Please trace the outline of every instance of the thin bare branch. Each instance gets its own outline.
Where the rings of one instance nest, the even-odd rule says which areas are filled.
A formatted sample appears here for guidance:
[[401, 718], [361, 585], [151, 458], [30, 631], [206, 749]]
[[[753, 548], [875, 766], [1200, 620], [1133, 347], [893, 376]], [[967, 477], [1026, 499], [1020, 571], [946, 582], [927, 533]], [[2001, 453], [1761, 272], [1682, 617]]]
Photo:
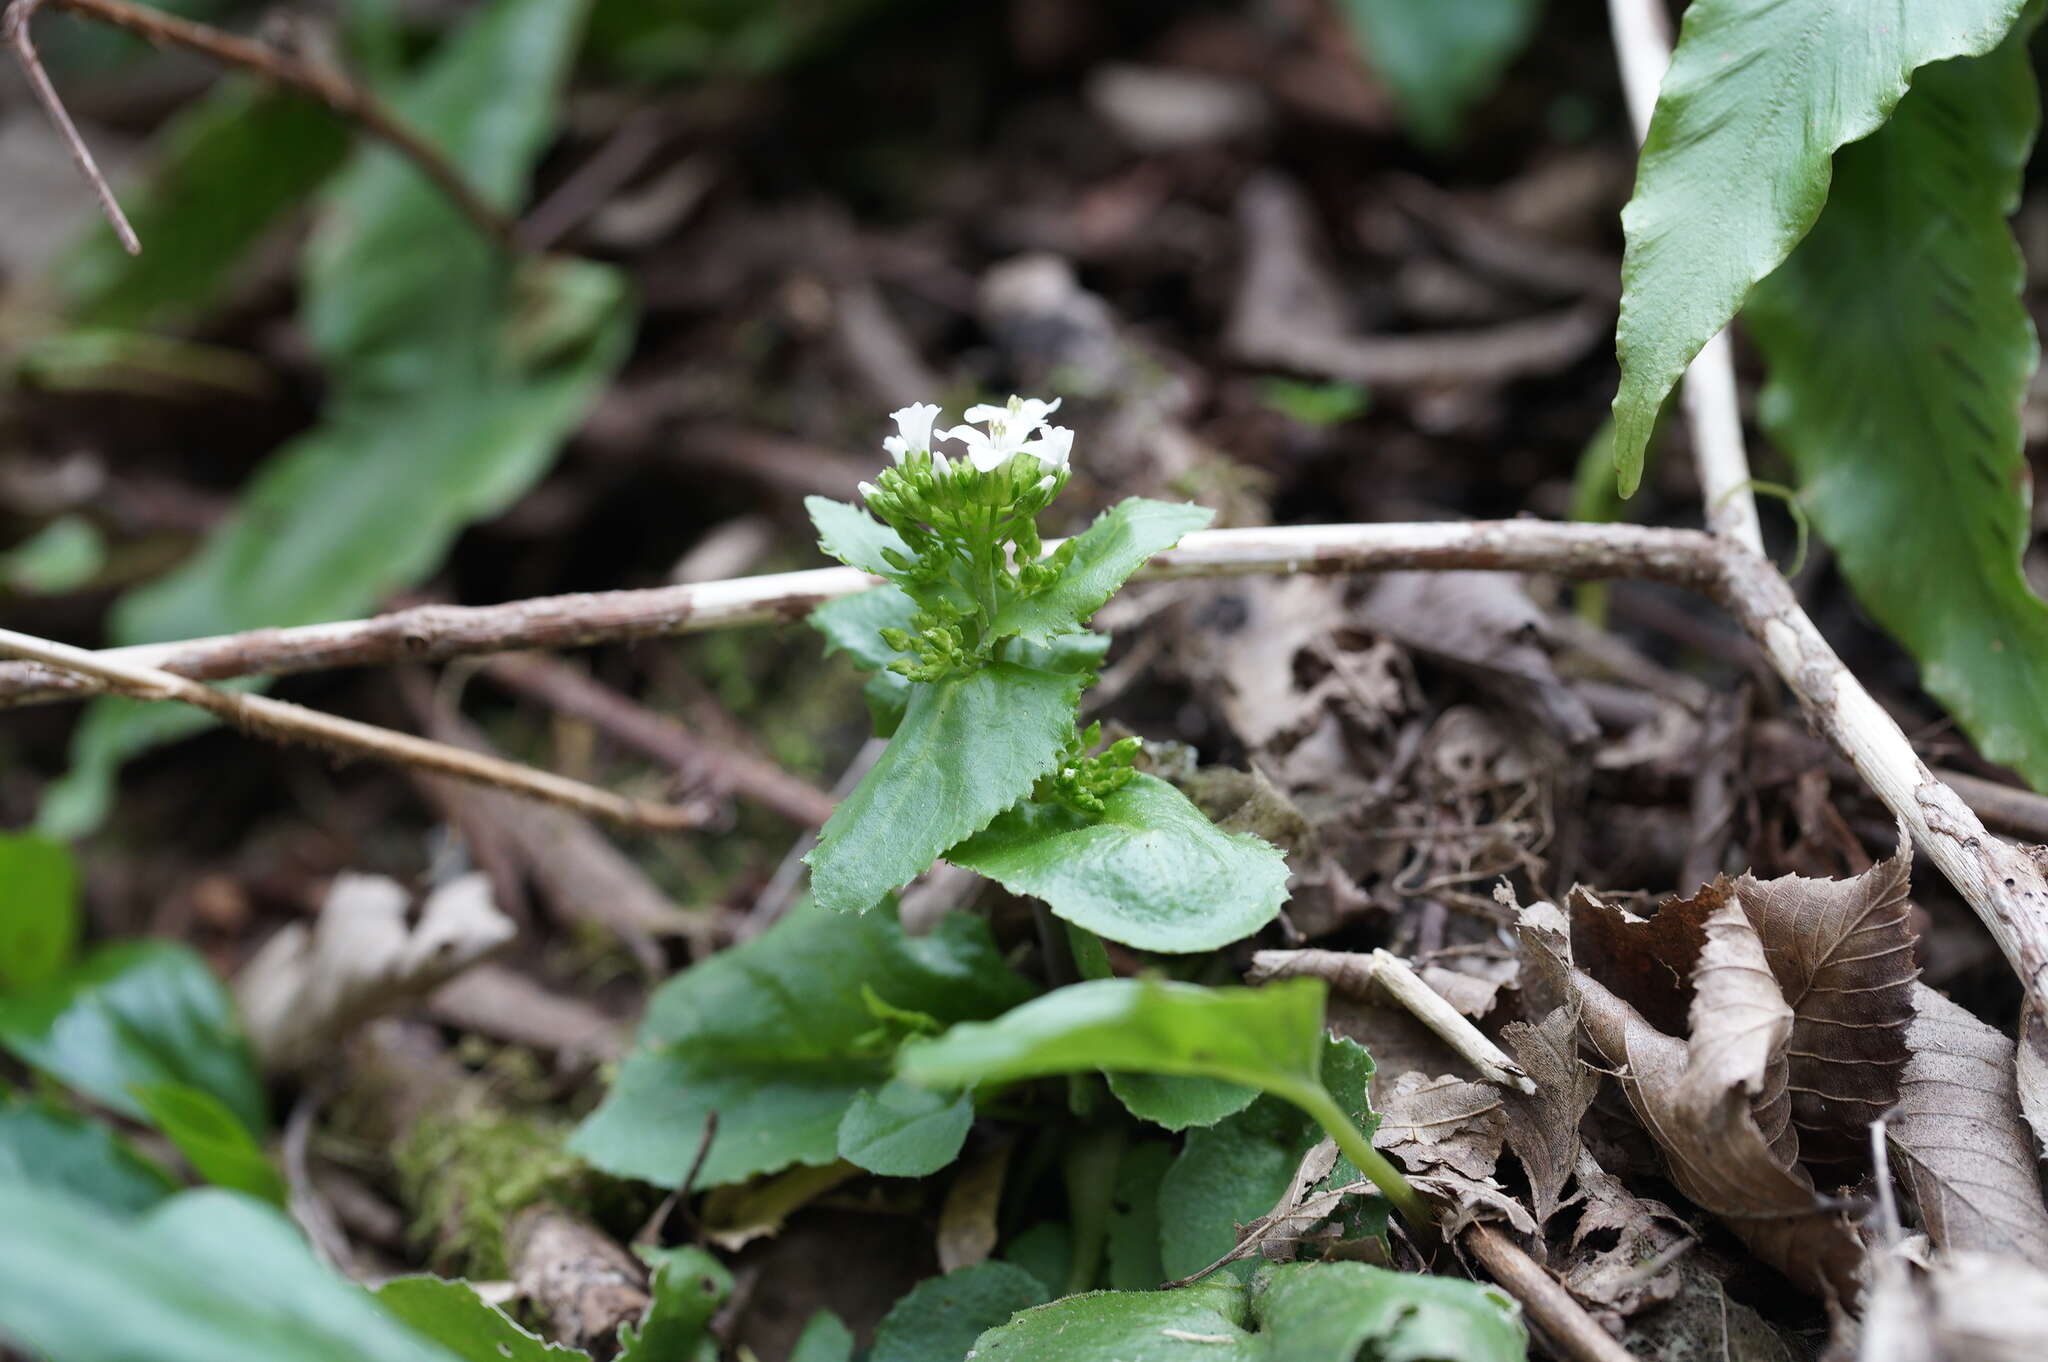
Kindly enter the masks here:
[[220, 690], [169, 672], [0, 628], [0, 654], [27, 659], [90, 679], [94, 688], [149, 701], [176, 701], [199, 708], [255, 736], [321, 748], [349, 756], [367, 756], [498, 788], [601, 817], [633, 828], [674, 829], [699, 825], [696, 813], [633, 799], [526, 766], [265, 697]]
[[514, 221], [487, 202], [440, 150], [399, 121], [378, 99], [337, 71], [302, 56], [126, 0], [11, 0], [0, 25], [32, 86], [128, 253], [138, 254], [142, 246], [41, 64], [30, 36], [31, 20], [46, 4], [140, 36], [155, 45], [185, 48], [228, 67], [246, 70], [321, 102], [336, 114], [390, 145], [427, 177], [486, 238], [509, 250], [517, 250]]
[[1398, 957], [1382, 949], [1361, 953], [1312, 949], [1259, 951], [1255, 953], [1248, 979], [1253, 982], [1301, 976], [1320, 977], [1337, 990], [1362, 998], [1387, 1000], [1404, 1009], [1458, 1052], [1487, 1081], [1533, 1095], [1538, 1088], [1525, 1070]]
[[1632, 1354], [1606, 1332], [1556, 1279], [1495, 1226], [1479, 1222], [1464, 1232], [1460, 1241], [1502, 1288], [1515, 1298], [1558, 1355], [1572, 1362], [1631, 1362]]
[[[1897, 725], [1838, 659], [1769, 560], [1728, 540], [1694, 531], [1615, 524], [1566, 524], [1520, 521], [1282, 527], [1198, 532], [1153, 560], [1143, 576], [1166, 579], [1262, 574], [1467, 569], [1542, 572], [1573, 579], [1643, 577], [1700, 592], [1721, 603], [1759, 644], [1812, 723], [1849, 761], [1985, 922], [2036, 1004], [2048, 1015], [2048, 877], [2030, 855], [1992, 835], [1964, 800], [1931, 773]], [[135, 665], [206, 678], [418, 660], [520, 649], [568, 647], [799, 618], [821, 602], [864, 589], [876, 580], [852, 569], [836, 568], [643, 590], [543, 598], [487, 607], [429, 606], [372, 619], [78, 654], [89, 662]], [[0, 663], [0, 705], [79, 693], [57, 673], [79, 670], [58, 662], [58, 671]]]

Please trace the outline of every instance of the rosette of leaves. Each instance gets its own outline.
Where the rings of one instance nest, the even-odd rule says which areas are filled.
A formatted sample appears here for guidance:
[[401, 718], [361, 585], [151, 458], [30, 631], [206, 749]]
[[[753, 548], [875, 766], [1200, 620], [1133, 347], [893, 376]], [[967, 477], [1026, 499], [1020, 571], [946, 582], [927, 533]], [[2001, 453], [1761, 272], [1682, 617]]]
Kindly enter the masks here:
[[1133, 947], [1163, 952], [1202, 952], [1239, 939], [1271, 921], [1285, 897], [1286, 867], [1280, 852], [1257, 838], [1216, 829], [1174, 786], [1134, 769], [1135, 739], [1098, 751], [1099, 727], [1077, 728], [1078, 707], [1109, 642], [1086, 622], [1149, 558], [1212, 519], [1206, 508], [1131, 497], [1102, 513], [1086, 531], [1050, 549], [1040, 539], [1036, 519], [1065, 486], [1071, 433], [1055, 428], [1033, 441], [1051, 406], [1013, 398], [1009, 408], [977, 407], [967, 414], [990, 428], [955, 427], [969, 457], [953, 460], [931, 451], [929, 405], [898, 412], [900, 434], [886, 443], [898, 463], [862, 489], [867, 510], [816, 496], [806, 502], [827, 554], [887, 581], [871, 592], [830, 602], [811, 617], [828, 641], [873, 674], [867, 697], [888, 749], [826, 825], [810, 860], [815, 898], [838, 912], [866, 912], [942, 857], [1039, 899], [1069, 923]]

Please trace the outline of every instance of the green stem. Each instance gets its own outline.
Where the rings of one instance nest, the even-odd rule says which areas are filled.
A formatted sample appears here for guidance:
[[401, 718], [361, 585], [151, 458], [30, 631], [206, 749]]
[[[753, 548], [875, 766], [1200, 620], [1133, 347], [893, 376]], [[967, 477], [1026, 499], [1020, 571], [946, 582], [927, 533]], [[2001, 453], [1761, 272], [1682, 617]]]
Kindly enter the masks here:
[[1302, 1108], [1327, 1132], [1345, 1157], [1379, 1189], [1415, 1234], [1434, 1240], [1435, 1213], [1429, 1203], [1386, 1158], [1378, 1153], [1342, 1108], [1319, 1083], [1270, 1087], [1276, 1094]]
[[1064, 1295], [1074, 1295], [1094, 1289], [1100, 1278], [1117, 1173], [1126, 1142], [1126, 1128], [1120, 1123], [1080, 1133], [1066, 1149], [1063, 1165], [1072, 1231], [1072, 1258]]

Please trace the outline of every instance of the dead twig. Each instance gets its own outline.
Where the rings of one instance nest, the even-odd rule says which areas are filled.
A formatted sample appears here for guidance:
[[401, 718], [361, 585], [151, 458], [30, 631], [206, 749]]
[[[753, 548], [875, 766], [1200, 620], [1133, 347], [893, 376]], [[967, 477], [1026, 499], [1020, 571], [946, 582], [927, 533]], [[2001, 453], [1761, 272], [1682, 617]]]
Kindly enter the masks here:
[[1466, 1230], [1460, 1240], [1501, 1288], [1514, 1297], [1554, 1349], [1571, 1362], [1632, 1362], [1632, 1355], [1596, 1322], [1562, 1284], [1493, 1225], [1478, 1222]]
[[629, 827], [670, 830], [700, 825], [698, 814], [619, 795], [548, 772], [266, 697], [219, 690], [167, 671], [0, 628], [0, 654], [26, 659], [93, 681], [92, 688], [150, 701], [176, 701], [201, 709], [252, 735], [329, 750], [347, 756], [367, 756], [496, 788], [603, 817]]
[[508, 250], [517, 250], [514, 221], [487, 202], [437, 148], [400, 122], [378, 99], [337, 71], [304, 56], [124, 0], [11, 0], [0, 25], [33, 90], [92, 189], [122, 245], [131, 255], [141, 252], [140, 242], [46, 72], [30, 37], [31, 20], [46, 4], [133, 33], [156, 45], [187, 49], [228, 67], [246, 70], [309, 97], [391, 146], [425, 175], [486, 238]]
[[[1720, 603], [1754, 639], [1813, 724], [1855, 768], [1977, 912], [2022, 980], [2033, 1010], [2048, 1016], [2048, 876], [2029, 854], [1994, 837], [1962, 798], [1933, 775], [1895, 722], [1842, 664], [1770, 561], [1731, 540], [1683, 529], [1520, 520], [1259, 528], [1197, 532], [1153, 559], [1142, 575], [1150, 580], [1265, 574], [1467, 569], [1547, 573], [1568, 579], [1646, 578], [1700, 592]], [[643, 590], [547, 598], [487, 607], [430, 606], [373, 619], [91, 653], [70, 648], [46, 670], [0, 664], [0, 706], [77, 690], [52, 675], [105, 663], [211, 676], [291, 671], [461, 654], [581, 645], [802, 617], [821, 602], [868, 588], [876, 580], [848, 567]]]
[[1321, 978], [1341, 992], [1367, 999], [1385, 998], [1404, 1009], [1458, 1052], [1487, 1081], [1533, 1095], [1537, 1086], [1528, 1073], [1398, 957], [1380, 948], [1366, 954], [1304, 948], [1256, 952], [1248, 978], [1253, 982], [1301, 976]]
[[802, 825], [821, 826], [830, 816], [835, 803], [831, 795], [768, 760], [693, 733], [678, 722], [632, 701], [567, 663], [537, 655], [514, 655], [494, 659], [483, 667], [487, 676], [560, 712], [586, 721], [612, 738], [684, 773], [708, 772], [712, 783], [744, 796]]

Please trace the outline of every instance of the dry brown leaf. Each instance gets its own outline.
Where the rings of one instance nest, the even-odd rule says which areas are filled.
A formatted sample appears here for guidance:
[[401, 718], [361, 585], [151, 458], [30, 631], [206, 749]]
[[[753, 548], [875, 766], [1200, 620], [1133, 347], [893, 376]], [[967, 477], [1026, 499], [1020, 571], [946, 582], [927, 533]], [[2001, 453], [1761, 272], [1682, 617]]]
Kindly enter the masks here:
[[1562, 1282], [1605, 1323], [1616, 1324], [1646, 1309], [1668, 1303], [1678, 1295], [1683, 1283], [1678, 1261], [1694, 1241], [1679, 1218], [1661, 1203], [1633, 1196], [1587, 1152], [1580, 1151], [1575, 1169], [1579, 1195], [1585, 1204], [1568, 1246], [1569, 1262], [1558, 1271]]
[[1826, 880], [1789, 876], [1763, 882], [1745, 874], [1734, 891], [1764, 944], [1771, 969], [1795, 1017], [1789, 1048], [1792, 1117], [1802, 1160], [1813, 1165], [1867, 1165], [1869, 1125], [1896, 1103], [1908, 1053], [1907, 1030], [1913, 1019], [1914, 939], [1907, 897], [1912, 847], [1902, 838], [1897, 854], [1849, 880]]
[[2015, 1067], [2020, 1106], [2034, 1137], [2034, 1149], [2037, 1155], [2048, 1141], [2048, 1022], [2030, 1005], [2023, 1010]]
[[1720, 1104], [1722, 1093], [1736, 1089], [1748, 1098], [1750, 1112], [1773, 1157], [1780, 1165], [1793, 1166], [1799, 1155], [1798, 1134], [1792, 1129], [1787, 1042], [1793, 1032], [1794, 1017], [1771, 971], [1761, 939], [1738, 902], [1725, 901], [1703, 922], [1706, 940], [1694, 969], [1687, 1063], [1690, 1100], [1701, 1115]]
[[1546, 1223], [1562, 1204], [1565, 1184], [1572, 1177], [1580, 1156], [1579, 1123], [1597, 1091], [1598, 1075], [1578, 1058], [1578, 1021], [1575, 1009], [1559, 1006], [1538, 1023], [1513, 1022], [1502, 1029], [1502, 1043], [1538, 1086], [1535, 1095], [1504, 1094], [1506, 1141], [1523, 1168], [1531, 1187], [1532, 1210], [1539, 1224]]
[[1931, 988], [1914, 985], [1915, 1018], [1908, 1034], [1909, 1058], [1897, 1108], [1886, 1128], [1900, 1178], [1918, 1205], [1929, 1236], [1940, 1249], [2009, 1253], [2048, 1269], [2048, 1219], [2030, 1135], [2021, 1119], [2014, 1075], [2014, 1042]]
[[1005, 1141], [964, 1162], [950, 1184], [943, 1203], [935, 1238], [936, 1251], [941, 1271], [947, 1273], [985, 1261], [993, 1250], [998, 1238], [997, 1220], [1012, 1146]]
[[1765, 1094], [1775, 1046], [1790, 1032], [1790, 1014], [1780, 998], [1773, 1009], [1761, 994], [1775, 991], [1760, 943], [1732, 898], [1706, 919], [1689, 1044], [1660, 1032], [1626, 1001], [1582, 972], [1576, 974], [1584, 1031], [1608, 1063], [1618, 1068], [1629, 1103], [1664, 1153], [1674, 1181], [1688, 1197], [1726, 1222], [1762, 1260], [1816, 1294], [1834, 1293], [1844, 1300], [1854, 1299], [1862, 1251], [1852, 1228], [1839, 1210], [1821, 1201], [1805, 1171], [1775, 1155], [1751, 1111], [1751, 1099]]
[[1494, 1173], [1506, 1126], [1500, 1090], [1489, 1084], [1465, 1080], [1449, 1075], [1430, 1077], [1418, 1072], [1402, 1073], [1379, 1102], [1382, 1120], [1374, 1136], [1374, 1145], [1400, 1160], [1410, 1171], [1425, 1172], [1442, 1165], [1473, 1179], [1486, 1179]]

